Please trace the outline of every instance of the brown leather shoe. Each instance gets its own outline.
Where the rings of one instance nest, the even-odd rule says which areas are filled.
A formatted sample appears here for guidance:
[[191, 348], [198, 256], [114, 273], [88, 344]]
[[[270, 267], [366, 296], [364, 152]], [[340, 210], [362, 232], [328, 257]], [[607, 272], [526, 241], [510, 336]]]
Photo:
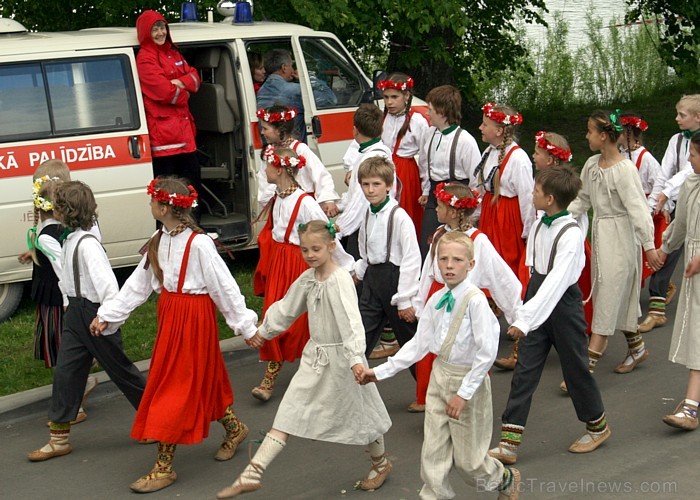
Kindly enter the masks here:
[[386, 358], [392, 356], [397, 353], [401, 349], [397, 342], [385, 343], [380, 341], [380, 342], [373, 350], [370, 354], [369, 359], [381, 359]]
[[519, 496], [521, 480], [521, 475], [518, 469], [514, 468], [510, 468], [513, 477], [510, 485], [504, 490], [499, 492], [498, 500], [517, 500]]
[[641, 333], [647, 333], [653, 329], [657, 327], [665, 325], [667, 321], [667, 317], [665, 315], [653, 314], [649, 313], [644, 319], [638, 326], [638, 331]]
[[261, 386], [259, 386], [254, 388], [251, 392], [252, 396], [259, 400], [263, 402], [267, 402], [271, 397], [274, 389], [267, 389]]
[[216, 461], [226, 461], [231, 459], [234, 455], [239, 444], [247, 437], [249, 430], [245, 424], [241, 424], [241, 428], [238, 434], [230, 441], [225, 440], [217, 451], [215, 457]]
[[501, 445], [488, 451], [488, 455], [498, 460], [505, 465], [512, 465], [516, 463], [517, 459], [517, 453], [505, 453]]
[[671, 282], [669, 282], [666, 295], [666, 304], [670, 304], [673, 299], [674, 298], [677, 291], [677, 289], [676, 285]]
[[362, 480], [358, 483], [357, 487], [365, 491], [373, 491], [381, 487], [387, 478], [393, 467], [391, 462], [388, 460], [386, 452], [383, 457], [385, 458], [385, 462], [381, 465], [372, 463], [371, 470], [377, 473], [372, 479], [366, 478]]
[[506, 358], [497, 358], [494, 362], [494, 366], [500, 369], [505, 370], [514, 370], [517, 363], [517, 359], [512, 355]]
[[416, 400], [407, 407], [407, 411], [411, 413], [421, 413], [425, 412], [425, 404], [418, 404]]
[[167, 487], [174, 483], [177, 478], [177, 474], [173, 471], [166, 473], [157, 472], [155, 478], [149, 478], [150, 474], [142, 477], [130, 485], [131, 490], [138, 493], [148, 493], [158, 491]]
[[[662, 418], [663, 422], [670, 426], [684, 430], [689, 431], [695, 430], [698, 426], [698, 419], [697, 415], [692, 415], [688, 408], [684, 406], [682, 401], [676, 408], [673, 414], [667, 415]], [[681, 416], [677, 416], [678, 412], [683, 414]]]
[[47, 443], [51, 448], [51, 452], [45, 452], [40, 449], [34, 451], [28, 454], [27, 457], [30, 461], [34, 462], [38, 462], [47, 460], [56, 457], [66, 455], [72, 452], [72, 446], [69, 442], [66, 447], [62, 448], [56, 448], [52, 442]]
[[[585, 435], [575, 441], [568, 449], [569, 452], [574, 453], [586, 453], [594, 451], [596, 449], [605, 441], [610, 437], [611, 433], [610, 427], [607, 426], [605, 431], [599, 435], [595, 435], [587, 432]], [[587, 435], [591, 439], [583, 442], [582, 441]]]
[[[632, 372], [636, 366], [646, 360], [649, 356], [649, 352], [648, 348], [645, 348], [644, 353], [638, 358], [633, 358], [631, 351], [628, 351], [627, 355], [625, 359], [622, 363], [617, 366], [614, 370], [615, 373], [624, 374]], [[629, 364], [625, 364], [625, 361], [628, 357], [632, 357], [632, 362]]]

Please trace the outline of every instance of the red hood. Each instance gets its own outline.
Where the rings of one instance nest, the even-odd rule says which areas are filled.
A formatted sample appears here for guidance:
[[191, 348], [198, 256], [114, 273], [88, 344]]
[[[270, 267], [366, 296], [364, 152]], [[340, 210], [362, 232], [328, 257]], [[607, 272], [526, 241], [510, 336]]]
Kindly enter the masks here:
[[158, 12], [151, 10], [145, 10], [138, 18], [136, 22], [137, 33], [138, 41], [142, 47], [149, 46], [157, 48], [162, 48], [157, 46], [156, 46], [151, 37], [150, 33], [154, 23], [158, 21], [162, 21], [166, 23], [167, 31], [167, 42], [161, 47], [168, 50], [173, 44], [168, 25], [164, 17]]

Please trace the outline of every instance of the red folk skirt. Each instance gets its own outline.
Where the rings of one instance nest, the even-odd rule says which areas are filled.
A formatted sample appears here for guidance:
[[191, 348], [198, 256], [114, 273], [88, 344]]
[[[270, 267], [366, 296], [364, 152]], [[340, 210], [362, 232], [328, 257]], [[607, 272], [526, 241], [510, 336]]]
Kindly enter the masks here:
[[[417, 404], [424, 405], [426, 404], [426, 396], [433, 363], [437, 356], [435, 353], [428, 353], [425, 357], [416, 363], [416, 400]], [[432, 282], [426, 301], [435, 293], [442, 289], [445, 285], [436, 281]]]
[[489, 239], [498, 253], [515, 273], [522, 285], [523, 297], [526, 290], [530, 275], [529, 270], [525, 264], [525, 253], [526, 248], [525, 241], [522, 237], [523, 227], [518, 199], [517, 197], [508, 197], [500, 196], [495, 204], [492, 203], [493, 195], [487, 191], [484, 196], [481, 205], [481, 217], [479, 223], [479, 228]]
[[[654, 242], [656, 248], [660, 248], [662, 241], [662, 237], [663, 233], [669, 225], [666, 221], [662, 213], [661, 212], [653, 216], [654, 230]], [[642, 255], [643, 261], [641, 286], [643, 287], [647, 278], [655, 272], [649, 268], [647, 264], [647, 260], [645, 252], [643, 250]]]
[[255, 296], [262, 296], [264, 295], [270, 264], [270, 256], [272, 241], [272, 224], [271, 209], [266, 223], [260, 232], [257, 239], [257, 243], [259, 251], [259, 259], [255, 271], [253, 280], [254, 292]]
[[[584, 245], [585, 265], [578, 282], [584, 301], [591, 296], [592, 280], [591, 253], [591, 249], [590, 244], [587, 239], [584, 239]], [[593, 316], [593, 303], [592, 298], [584, 303], [584, 312], [586, 323], [587, 323], [586, 334], [590, 335], [592, 331], [591, 328]]]
[[132, 438], [139, 440], [148, 438], [171, 444], [192, 444], [200, 442], [208, 436], [210, 423], [223, 417], [226, 408], [233, 403], [233, 395], [228, 374], [219, 346], [218, 327], [215, 305], [209, 295], [197, 295], [169, 292], [163, 288], [158, 304], [158, 329], [145, 391], [137, 412], [131, 434]]
[[420, 179], [418, 165], [414, 157], [406, 158], [393, 154], [392, 159], [396, 168], [396, 175], [401, 183], [401, 192], [399, 204], [408, 214], [414, 223], [417, 237], [420, 238], [424, 208], [417, 202], [422, 194], [421, 181]]
[[[298, 246], [290, 243], [280, 243], [272, 240], [271, 244], [269, 273], [264, 297], [263, 310], [263, 316], [269, 307], [275, 302], [283, 298], [292, 284], [308, 267], [302, 256]], [[303, 349], [309, 339], [309, 330], [307, 313], [304, 313], [292, 324], [288, 330], [270, 341], [266, 341], [260, 351], [260, 360], [265, 361], [285, 361], [292, 362], [301, 357]]]

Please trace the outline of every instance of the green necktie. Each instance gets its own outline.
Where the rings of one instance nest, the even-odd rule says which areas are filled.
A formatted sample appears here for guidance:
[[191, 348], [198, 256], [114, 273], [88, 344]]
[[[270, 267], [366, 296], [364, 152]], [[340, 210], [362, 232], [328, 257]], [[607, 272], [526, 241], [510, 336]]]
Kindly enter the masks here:
[[455, 304], [455, 300], [450, 289], [441, 298], [438, 302], [435, 308], [437, 310], [442, 309], [446, 304], [446, 311], [451, 312]]

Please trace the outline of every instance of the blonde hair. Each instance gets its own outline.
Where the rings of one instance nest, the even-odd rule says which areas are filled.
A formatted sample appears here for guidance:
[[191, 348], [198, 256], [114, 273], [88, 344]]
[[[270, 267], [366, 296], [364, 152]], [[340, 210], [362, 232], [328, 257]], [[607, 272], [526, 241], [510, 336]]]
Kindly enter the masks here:
[[68, 166], [64, 161], [52, 159], [53, 160], [48, 160], [40, 164], [35, 171], [33, 175], [33, 181], [45, 176], [52, 178], [57, 178], [63, 182], [67, 182], [71, 181], [70, 171]]
[[394, 165], [390, 160], [382, 156], [374, 156], [364, 160], [358, 167], [358, 182], [362, 182], [363, 178], [372, 177], [378, 177], [384, 181], [387, 186], [392, 186], [394, 179]]
[[[565, 150], [569, 150], [570, 146], [568, 142], [564, 137], [559, 134], [552, 132], [545, 132], [545, 140], [558, 148]], [[569, 163], [554, 155], [545, 149], [540, 148], [552, 157], [555, 166], [563, 166]]]
[[439, 257], [440, 246], [445, 243], [458, 243], [463, 245], [466, 247], [468, 260], [470, 261], [474, 259], [474, 245], [473, 240], [469, 236], [462, 232], [458, 231], [454, 231], [447, 233], [441, 237], [438, 243], [438, 247], [437, 252]]
[[[306, 234], [314, 234], [323, 236], [328, 242], [335, 241], [335, 235], [329, 228], [329, 223], [322, 220], [312, 220], [305, 224], [300, 224], [298, 228], [298, 233], [300, 237]], [[335, 233], [340, 232], [338, 227], [333, 221], [332, 226]]]
[[[36, 229], [41, 219], [41, 213], [53, 216], [53, 209], [49, 210], [42, 210], [35, 204], [33, 204], [34, 228], [30, 233], [30, 251], [32, 260], [38, 265], [39, 263], [36, 254], [36, 246], [38, 238], [37, 230]], [[46, 180], [41, 185], [38, 195], [48, 201], [53, 202], [57, 188], [61, 181], [51, 180]]]
[[[158, 190], [164, 191], [170, 194], [176, 194], [189, 195], [190, 193], [187, 182], [184, 179], [176, 177], [159, 177], [155, 184]], [[163, 232], [158, 230], [155, 235], [150, 238], [147, 244], [148, 254], [148, 260], [153, 270], [153, 272], [161, 284], [163, 284], [163, 272], [159, 262], [158, 253], [158, 249]], [[197, 226], [191, 212], [192, 208], [184, 208], [172, 205], [168, 205], [172, 214], [180, 223], [189, 228], [195, 233], [204, 234], [204, 230]]]
[[[497, 126], [503, 129], [503, 142], [495, 147], [499, 152], [498, 160], [495, 168], [497, 169], [493, 177], [493, 192], [492, 205], [496, 204], [500, 196], [500, 167], [506, 155], [506, 149], [516, 139], [516, 129], [517, 125], [509, 124], [508, 125], [494, 121]], [[512, 116], [516, 115], [517, 111], [512, 107], [505, 105], [494, 105], [492, 110]], [[479, 183], [484, 183], [483, 168], [479, 173]]]
[[[466, 185], [458, 182], [450, 182], [443, 187], [444, 191], [460, 199], [465, 197], [474, 198], [474, 195], [470, 188]], [[465, 231], [471, 227], [471, 224], [468, 219], [474, 212], [477, 208], [458, 208], [448, 205], [448, 208], [457, 210], [458, 216], [458, 227], [459, 231]]]
[[[274, 154], [281, 158], [286, 156], [290, 158], [298, 158], [299, 156], [295, 151], [289, 148], [285, 147], [279, 147], [274, 150]], [[286, 167], [281, 167], [288, 175], [294, 183], [296, 187], [300, 187], [299, 186], [296, 180], [296, 176], [299, 170], [298, 168], [290, 166], [284, 166]]]
[[683, 106], [689, 111], [694, 114], [700, 113], [700, 94], [690, 94], [688, 95], [683, 95], [676, 105], [676, 107]]

